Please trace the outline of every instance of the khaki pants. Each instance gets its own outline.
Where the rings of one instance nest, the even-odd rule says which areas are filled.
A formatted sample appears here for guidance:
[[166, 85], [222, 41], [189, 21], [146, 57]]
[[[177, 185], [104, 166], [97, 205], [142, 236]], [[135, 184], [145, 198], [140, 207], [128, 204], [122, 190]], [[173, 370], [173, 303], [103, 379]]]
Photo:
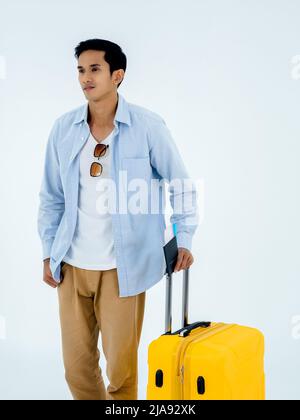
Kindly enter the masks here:
[[[118, 400], [137, 399], [138, 371], [138, 350], [144, 314], [145, 300], [145, 292], [135, 296], [125, 297], [119, 297], [117, 269], [98, 271], [77, 268], [67, 263], [62, 262], [62, 280], [57, 289], [59, 300], [59, 304], [65, 377], [73, 397], [76, 400]], [[106, 362], [106, 373], [110, 383], [106, 391], [99, 364], [100, 353], [97, 345], [100, 330], [101, 334], [102, 346]]]

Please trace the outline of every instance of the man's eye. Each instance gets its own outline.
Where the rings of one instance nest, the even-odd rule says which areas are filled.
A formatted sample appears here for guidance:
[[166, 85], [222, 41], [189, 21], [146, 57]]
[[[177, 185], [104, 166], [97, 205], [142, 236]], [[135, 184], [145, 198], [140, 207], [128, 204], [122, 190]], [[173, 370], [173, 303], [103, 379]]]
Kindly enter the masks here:
[[[93, 68], [92, 70], [93, 72], [96, 71], [101, 70], [97, 68]], [[79, 70], [79, 73], [84, 73], [84, 70]]]

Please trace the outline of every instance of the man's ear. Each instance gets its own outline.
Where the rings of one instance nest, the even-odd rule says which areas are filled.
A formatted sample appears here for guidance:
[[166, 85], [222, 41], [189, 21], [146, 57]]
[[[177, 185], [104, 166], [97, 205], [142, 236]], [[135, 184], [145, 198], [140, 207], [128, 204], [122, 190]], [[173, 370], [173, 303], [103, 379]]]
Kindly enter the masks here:
[[115, 70], [113, 73], [113, 77], [114, 83], [115, 81], [118, 85], [124, 78], [125, 73], [123, 69], [118, 69], [120, 70]]

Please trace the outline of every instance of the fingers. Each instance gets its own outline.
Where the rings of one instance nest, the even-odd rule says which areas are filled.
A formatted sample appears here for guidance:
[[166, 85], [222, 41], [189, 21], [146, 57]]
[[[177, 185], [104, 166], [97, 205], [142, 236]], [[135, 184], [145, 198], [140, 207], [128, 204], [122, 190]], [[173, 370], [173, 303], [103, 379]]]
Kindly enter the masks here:
[[183, 251], [181, 251], [179, 250], [177, 258], [176, 266], [175, 267], [174, 272], [180, 271], [181, 268], [180, 268], [183, 261], [184, 254]]
[[53, 280], [52, 273], [50, 267], [50, 259], [48, 259], [44, 260], [43, 281], [45, 282], [45, 283], [53, 288], [57, 288], [58, 284], [54, 279]]
[[190, 268], [191, 265], [193, 264], [194, 260], [193, 256], [191, 254], [188, 259], [187, 264], [185, 269]]
[[53, 278], [49, 276], [45, 276], [43, 280], [44, 282], [53, 288], [56, 288], [57, 287], [57, 283]]
[[187, 269], [193, 264], [194, 260], [193, 256], [192, 255], [189, 251], [185, 250], [180, 250], [178, 254], [178, 256], [174, 272], [178, 272], [178, 271]]

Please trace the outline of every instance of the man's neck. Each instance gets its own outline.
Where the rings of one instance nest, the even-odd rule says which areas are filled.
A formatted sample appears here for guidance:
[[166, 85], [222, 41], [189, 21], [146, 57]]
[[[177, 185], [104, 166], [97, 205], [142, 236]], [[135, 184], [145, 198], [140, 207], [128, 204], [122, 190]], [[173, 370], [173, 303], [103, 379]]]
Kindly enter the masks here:
[[90, 126], [102, 128], [108, 127], [112, 125], [115, 115], [117, 107], [118, 101], [118, 96], [117, 92], [114, 94], [104, 98], [97, 102], [91, 100], [88, 104], [88, 122]]

